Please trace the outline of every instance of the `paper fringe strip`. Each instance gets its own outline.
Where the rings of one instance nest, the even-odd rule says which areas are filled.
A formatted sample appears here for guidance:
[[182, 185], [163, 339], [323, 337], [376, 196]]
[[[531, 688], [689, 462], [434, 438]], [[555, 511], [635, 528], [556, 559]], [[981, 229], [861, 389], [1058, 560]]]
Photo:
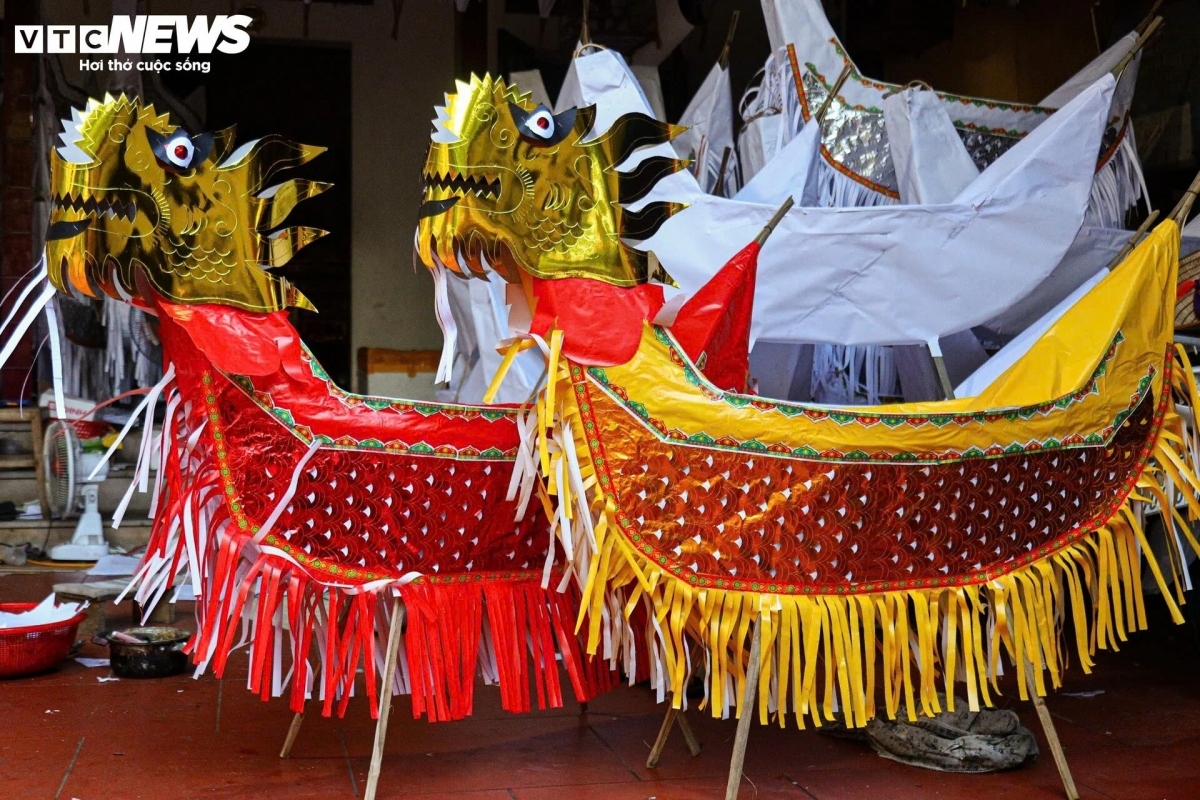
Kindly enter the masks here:
[[[1050, 557], [982, 585], [853, 595], [792, 596], [713, 589], [696, 590], [635, 550], [617, 530], [614, 508], [599, 487], [573, 397], [568, 363], [551, 363], [551, 375], [558, 375], [540, 401], [539, 416], [552, 424], [540, 427], [539, 444], [548, 491], [568, 508], [576, 556], [573, 570], [583, 589], [578, 629], [586, 629], [587, 651], [617, 663], [640, 647], [649, 648], [650, 676], [660, 701], [670, 692], [675, 709], [687, 707], [685, 687], [699, 663], [691, 651], [699, 649], [707, 675], [704, 703], [715, 717], [743, 714], [742, 696], [748, 668], [759, 669], [757, 708], [762, 724], [773, 714], [781, 727], [792, 712], [799, 727], [840, 719], [849, 727], [861, 726], [877, 714], [876, 686], [883, 686], [883, 711], [891, 718], [902, 712], [911, 720], [945, 710], [954, 711], [955, 683], [963, 681], [970, 710], [992, 704], [1003, 669], [1002, 654], [1014, 665], [1020, 698], [1059, 687], [1070, 652], [1060, 643], [1068, 616], [1073, 624], [1075, 652], [1084, 671], [1090, 672], [1097, 649], [1117, 649], [1129, 634], [1147, 627], [1139, 561], [1152, 552], [1144, 534], [1144, 519], [1151, 505], [1168, 510], [1169, 577], [1153, 556], [1146, 561], [1177, 624], [1187, 575], [1182, 540], [1200, 553], [1188, 521], [1200, 519], [1200, 435], [1181, 415], [1169, 409], [1152, 455], [1126, 503], [1102, 527]], [[1185, 353], [1177, 346], [1172, 398], [1195, 409], [1200, 394]], [[748, 665], [752, 622], [762, 626], [760, 663]], [[629, 622], [633, 611], [646, 614], [650, 624], [642, 627]], [[1186, 500], [1187, 520], [1173, 501]]]
[[[201, 674], [211, 666], [221, 678], [234, 651], [249, 646], [249, 689], [265, 699], [288, 694], [292, 710], [300, 712], [309, 698], [317, 697], [324, 715], [345, 713], [361, 665], [372, 717], [378, 716], [378, 685], [390, 686], [393, 693], [411, 693], [414, 718], [424, 714], [431, 721], [457, 720], [472, 713], [476, 675], [482, 673], [486, 683], [499, 685], [504, 710], [518, 712], [562, 705], [563, 695], [557, 658], [559, 653], [578, 701], [583, 702], [615, 685], [615, 678], [603, 662], [585, 657], [573, 629], [579, 592], [570, 584], [563, 593], [543, 587], [537, 579], [491, 579], [428, 583], [418, 576], [360, 586], [318, 582], [281, 550], [260, 544], [233, 523], [224, 499], [222, 476], [210, 443], [203, 436], [205, 415], [180, 393], [172, 364], [158, 390], [166, 397], [167, 411], [157, 448], [142, 447], [137, 475], [152, 458], [159, 463], [152, 512], [155, 522], [147, 553], [129, 588], [147, 613], [179, 579], [187, 577], [196, 593], [197, 632], [186, 647]], [[396, 674], [381, 677], [394, 598], [405, 617]]]

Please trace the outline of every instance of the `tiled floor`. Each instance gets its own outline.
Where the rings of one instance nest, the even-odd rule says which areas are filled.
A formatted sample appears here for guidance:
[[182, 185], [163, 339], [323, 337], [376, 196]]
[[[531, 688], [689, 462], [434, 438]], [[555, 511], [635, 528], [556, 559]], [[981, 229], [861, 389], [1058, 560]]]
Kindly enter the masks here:
[[[287, 762], [277, 756], [292, 715], [280, 699], [264, 704], [244, 689], [244, 659], [234, 659], [236, 676], [99, 683], [106, 670], [88, 669], [71, 660], [55, 673], [0, 683], [0, 799], [110, 800], [197, 798], [354, 798], [363, 792], [374, 728], [363, 700], [353, 701], [344, 720], [308, 717]], [[412, 719], [407, 697], [396, 701], [383, 766], [379, 798], [466, 798], [470, 800], [628, 800], [723, 797], [734, 727], [693, 711], [688, 714], [704, 747], [700, 757], [691, 758], [675, 732], [657, 770], [647, 770], [644, 761], [663, 714], [644, 688], [620, 689], [593, 701], [585, 717], [576, 706], [518, 717], [500, 711], [496, 690], [480, 686], [473, 719], [434, 725]], [[1200, 710], [1195, 629], [1173, 627], [1160, 616], [1149, 633], [1136, 636], [1119, 654], [1102, 654], [1092, 677], [1071, 668], [1065, 692], [1104, 691], [1094, 697], [1055, 696], [1049, 702], [1084, 798], [1187, 800], [1200, 797]], [[879, 758], [864, 745], [807, 731], [753, 728], [740, 798], [813, 800], [963, 798], [974, 800], [1037, 800], [1064, 796], [1048, 753], [1033, 766], [1009, 773], [962, 776], [913, 769]], [[0, 601], [37, 598], [51, 580], [42, 576], [0, 576]], [[1013, 705], [1042, 739], [1032, 707]]]

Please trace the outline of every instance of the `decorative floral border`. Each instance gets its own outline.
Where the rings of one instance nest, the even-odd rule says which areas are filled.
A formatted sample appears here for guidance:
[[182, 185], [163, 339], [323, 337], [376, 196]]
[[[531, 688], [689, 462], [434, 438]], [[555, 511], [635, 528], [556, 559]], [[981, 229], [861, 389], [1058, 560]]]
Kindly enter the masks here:
[[476, 419], [482, 417], [491, 421], [517, 415], [517, 409], [493, 406], [480, 406], [404, 400], [346, 392], [333, 381], [303, 342], [301, 348], [301, 362], [307, 365], [313, 377], [325, 383], [329, 395], [336, 398], [348, 407], [364, 406], [376, 412], [391, 410], [400, 413], [417, 412], [426, 417], [439, 416], [451, 418]]
[[[493, 447], [482, 450], [472, 447], [458, 448], [447, 445], [434, 446], [425, 442], [409, 443], [399, 439], [386, 442], [373, 438], [360, 440], [348, 435], [341, 436], [336, 439], [313, 431], [311, 427], [297, 423], [291, 411], [287, 407], [278, 406], [270, 393], [258, 390], [250, 377], [238, 375], [224, 375], [253, 402], [291, 431], [294, 436], [307, 445], [318, 439], [326, 447], [342, 450], [381, 451], [398, 454], [471, 460], [512, 461], [517, 457], [518, 446], [503, 451]], [[486, 419], [493, 422], [515, 415], [515, 410], [423, 403], [395, 400], [348, 393], [336, 387], [305, 347], [302, 358], [309, 366], [315, 377], [324, 382], [331, 396], [337, 397], [348, 408], [365, 406], [375, 412], [394, 411], [401, 414], [415, 412], [427, 417], [440, 416], [446, 419]]]
[[604, 495], [612, 502], [619, 533], [630, 541], [640, 556], [696, 588], [711, 588], [793, 595], [833, 594], [847, 595], [982, 584], [1046, 558], [1090, 534], [1108, 522], [1121, 508], [1134, 488], [1153, 452], [1170, 400], [1172, 353], [1169, 344], [1164, 366], [1163, 386], [1147, 438], [1139, 454], [1138, 465], [1121, 484], [1116, 496], [1087, 521], [1035, 550], [1026, 553], [1003, 566], [971, 574], [948, 577], [831, 585], [804, 585], [795, 583], [714, 578], [696, 573], [675, 559], [657, 551], [651, 542], [625, 513], [614, 489], [605, 448], [598, 436], [589, 383], [582, 367], [571, 363], [571, 378], [590, 454]]
[[[1012, 103], [990, 99], [959, 95], [934, 90], [940, 99], [981, 108], [996, 109], [1016, 113], [1038, 114], [1047, 116], [1053, 113], [1056, 109], [1033, 105]], [[856, 66], [835, 37], [829, 40], [845, 66], [849, 66], [851, 70], [851, 77], [862, 85], [880, 91], [903, 90], [904, 86], [871, 80], [859, 74]], [[789, 52], [794, 52], [794, 45], [788, 44]]]
[[[832, 168], [849, 179], [873, 191], [891, 198], [898, 200], [899, 196], [898, 190], [889, 187], [875, 182], [850, 170], [834, 158], [830, 150], [822, 140], [821, 147], [821, 154], [826, 163]], [[810, 119], [812, 114], [803, 85], [803, 79], [793, 44], [788, 44], [787, 48], [796, 91], [801, 106], [802, 114], [806, 122]], [[812, 64], [806, 65], [823, 81]], [[872, 111], [860, 106], [854, 110], [867, 111]], [[882, 113], [876, 109], [872, 113]]]
[[[903, 453], [825, 450], [819, 451], [809, 447], [790, 448], [781, 444], [768, 445], [756, 440], [740, 441], [731, 437], [715, 438], [703, 432], [688, 435], [651, 416], [644, 405], [630, 398], [624, 389], [610, 380], [604, 367], [588, 367], [587, 373], [605, 393], [636, 416], [665, 441], [730, 451], [841, 462], [941, 463], [980, 458], [993, 458], [1027, 452], [1101, 445], [1106, 443], [1137, 406], [1152, 384], [1158, 368], [1151, 363], [1125, 409], [1119, 412], [1112, 423], [1099, 431], [1024, 443], [1015, 442], [1005, 446], [995, 445], [986, 449], [970, 448], [962, 452], [952, 450], [937, 452]], [[927, 425], [941, 427], [1023, 420], [1064, 410], [1098, 392], [1098, 379], [1104, 375], [1124, 338], [1119, 331], [1089, 380], [1079, 389], [1049, 402], [1002, 410], [952, 414], [884, 414], [826, 409], [722, 391], [711, 385], [695, 367], [671, 336], [660, 328], [654, 327], [656, 339], [668, 348], [672, 361], [680, 368], [688, 382], [699, 389], [707, 399], [740, 408], [750, 407], [765, 413], [777, 412], [788, 418], [802, 416], [814, 422], [829, 420], [841, 426], [856, 425], [867, 427], [881, 424], [893, 430], [903, 427], [915, 429]]]
[[[934, 90], [941, 100], [1017, 113], [1051, 114], [1057, 110], [1038, 106], [1020, 105], [950, 94]], [[836, 160], [822, 141], [821, 152], [826, 162], [838, 172], [872, 190], [894, 199], [899, 199], [898, 191], [857, 174]], [[805, 121], [812, 117], [794, 44], [788, 43], [787, 49], [795, 87]], [[956, 129], [995, 136], [1020, 139], [1029, 134], [1015, 129], [993, 128], [955, 118], [952, 123]], [[903, 89], [900, 85], [875, 82], [862, 76], [835, 38], [832, 43], [844, 63], [851, 68], [851, 77], [861, 85], [882, 91]], [[1097, 160], [1097, 172], [1104, 168], [1115, 154], [1128, 130], [1130, 115], [1126, 110], [1114, 139]], [[806, 62], [807, 69], [828, 91], [833, 87], [812, 62]], [[860, 113], [883, 114], [880, 108], [843, 104], [852, 110]], [[1114, 125], [1119, 121], [1115, 118], [1109, 123]]]

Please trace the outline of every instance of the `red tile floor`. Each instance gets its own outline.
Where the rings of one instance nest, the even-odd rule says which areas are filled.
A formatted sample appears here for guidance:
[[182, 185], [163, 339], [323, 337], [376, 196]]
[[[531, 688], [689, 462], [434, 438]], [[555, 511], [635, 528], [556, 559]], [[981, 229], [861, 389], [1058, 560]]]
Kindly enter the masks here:
[[[244, 658], [238, 658], [223, 682], [210, 677], [100, 683], [107, 670], [86, 668], [71, 660], [54, 673], [0, 683], [0, 799], [102, 800], [200, 798], [355, 798], [364, 790], [374, 727], [362, 699], [352, 701], [344, 720], [307, 717], [289, 761], [277, 758], [291, 715], [282, 699], [263, 703], [244, 688]], [[676, 731], [655, 771], [644, 764], [663, 714], [644, 688], [622, 688], [593, 701], [586, 716], [576, 706], [518, 717], [501, 711], [495, 689], [479, 687], [474, 718], [435, 725], [412, 719], [407, 697], [396, 700], [383, 765], [379, 798], [463, 798], [470, 800], [722, 798], [735, 725], [692, 710], [688, 715], [704, 747], [700, 757], [690, 757]], [[1200, 690], [1195, 629], [1173, 626], [1160, 615], [1149, 632], [1135, 636], [1118, 654], [1102, 654], [1091, 677], [1072, 667], [1064, 692], [1103, 691], [1092, 697], [1053, 696], [1049, 701], [1082, 797], [1155, 800], [1200, 798]], [[803, 730], [755, 727], [752, 731], [740, 798], [811, 800], [942, 798], [1029, 800], [1064, 796], [1048, 752], [1035, 765], [1008, 773], [963, 776], [914, 769], [879, 758], [865, 745]], [[78, 576], [0, 575], [0, 601], [41, 598], [51, 583]], [[1007, 701], [1045, 744], [1032, 706], [1013, 702], [1010, 687]], [[128, 609], [109, 607], [110, 620], [119, 625], [128, 622]]]

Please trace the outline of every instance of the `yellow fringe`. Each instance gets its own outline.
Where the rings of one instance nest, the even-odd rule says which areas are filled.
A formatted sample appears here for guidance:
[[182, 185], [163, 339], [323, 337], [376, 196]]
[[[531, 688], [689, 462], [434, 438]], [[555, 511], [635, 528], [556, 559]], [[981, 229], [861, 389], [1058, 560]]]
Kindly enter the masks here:
[[[970, 710], [977, 711], [997, 694], [1002, 654], [1015, 668], [1020, 698], [1059, 687], [1069, 654], [1061, 645], [1068, 614], [1074, 631], [1074, 651], [1084, 672], [1090, 672], [1097, 649], [1113, 648], [1147, 625], [1139, 563], [1150, 550], [1141, 524], [1147, 502], [1156, 502], [1167, 523], [1200, 553], [1187, 521], [1200, 519], [1200, 486], [1195, 463], [1195, 437], [1172, 407], [1134, 494], [1103, 526], [1049, 557], [981, 585], [845, 595], [783, 595], [692, 587], [638, 553], [617, 530], [615, 510], [597, 481], [574, 396], [569, 363], [560, 358], [561, 336], [552, 339], [549, 387], [541, 399], [538, 447], [552, 494], [572, 508], [574, 532], [558, 531], [576, 542], [575, 573], [583, 588], [577, 631], [587, 627], [587, 650], [616, 662], [622, 652], [632, 680], [632, 654], [639, 648], [651, 648], [652, 676], [661, 698], [669, 691], [676, 709], [682, 706], [693, 667], [693, 651], [701, 650], [707, 664], [706, 703], [715, 717], [741, 712], [747, 668], [759, 669], [758, 716], [764, 724], [772, 716], [784, 727], [789, 711], [801, 729], [807, 716], [815, 726], [839, 717], [850, 727], [863, 725], [876, 714], [876, 686], [882, 684], [883, 712], [893, 719], [902, 712], [911, 720], [954, 707], [955, 688], [962, 681]], [[1182, 622], [1180, 577], [1186, 561], [1171, 547], [1172, 592], [1155, 558], [1146, 559], [1175, 622]], [[1179, 348], [1171, 386], [1163, 389], [1194, 408], [1200, 395], [1186, 356]], [[643, 639], [636, 640], [627, 619], [640, 602], [651, 620]], [[748, 665], [752, 626], [761, 627], [761, 653], [758, 665]], [[561, 478], [570, 446], [576, 482]], [[1174, 506], [1176, 492], [1187, 501], [1187, 520]]]

